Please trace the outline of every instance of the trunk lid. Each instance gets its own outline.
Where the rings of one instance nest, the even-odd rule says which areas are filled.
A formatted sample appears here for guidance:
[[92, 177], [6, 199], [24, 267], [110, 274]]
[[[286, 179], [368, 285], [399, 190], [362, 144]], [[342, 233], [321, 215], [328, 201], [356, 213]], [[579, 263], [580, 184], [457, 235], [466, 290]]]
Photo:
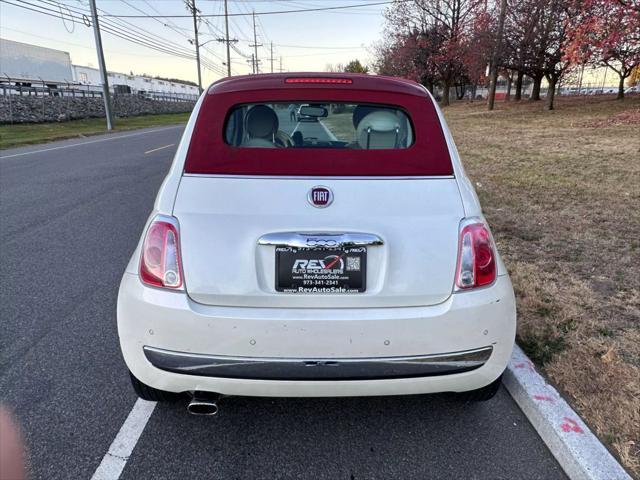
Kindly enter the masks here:
[[[199, 303], [218, 306], [333, 308], [394, 307], [432, 305], [445, 301], [452, 293], [456, 266], [459, 223], [464, 214], [456, 181], [453, 177], [380, 179], [328, 179], [231, 177], [184, 174], [180, 184], [172, 214], [178, 219], [186, 290], [191, 299]], [[361, 293], [287, 293], [276, 291], [276, 245], [258, 243], [261, 238], [283, 232], [360, 233], [379, 237], [383, 244], [366, 246], [366, 290]], [[310, 190], [321, 183], [333, 192], [334, 202], [326, 208], [315, 208], [306, 200]]]

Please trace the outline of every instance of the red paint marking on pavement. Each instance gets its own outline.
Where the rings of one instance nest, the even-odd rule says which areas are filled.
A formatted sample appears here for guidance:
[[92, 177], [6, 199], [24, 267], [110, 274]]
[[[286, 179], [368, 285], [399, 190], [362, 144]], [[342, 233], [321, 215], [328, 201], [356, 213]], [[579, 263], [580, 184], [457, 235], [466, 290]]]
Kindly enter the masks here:
[[568, 432], [572, 431], [578, 433], [584, 434], [584, 430], [580, 427], [576, 421], [568, 417], [564, 417], [564, 419], [566, 423], [561, 424], [560, 426], [563, 431], [568, 433]]
[[537, 395], [533, 395], [533, 397], [535, 400], [546, 401], [553, 403], [555, 402], [553, 398], [549, 396], [545, 395], [541, 395], [535, 394]]
[[535, 369], [533, 364], [531, 361], [527, 360], [526, 362], [522, 362], [517, 364], [515, 364], [515, 368], [523, 369], [526, 368], [530, 371], [535, 373]]

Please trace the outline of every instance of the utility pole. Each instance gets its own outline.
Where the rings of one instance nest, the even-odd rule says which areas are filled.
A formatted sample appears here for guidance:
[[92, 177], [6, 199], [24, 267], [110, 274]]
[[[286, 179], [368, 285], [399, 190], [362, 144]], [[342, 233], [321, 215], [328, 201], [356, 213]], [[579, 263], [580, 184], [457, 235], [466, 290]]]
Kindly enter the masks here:
[[273, 47], [273, 42], [271, 42], [270, 45], [270, 72], [273, 73], [274, 73], [274, 66]]
[[254, 73], [259, 73], [258, 47], [263, 45], [261, 44], [257, 44], [256, 22], [255, 19], [255, 11], [252, 12], [253, 24], [254, 44], [249, 46], [254, 48], [253, 60], [254, 64]]
[[498, 62], [500, 58], [502, 45], [502, 41], [505, 19], [506, 14], [507, 0], [501, 0], [501, 3], [499, 17], [499, 21], [496, 44], [492, 57], [490, 77], [490, 90], [488, 96], [488, 110], [493, 110], [494, 106], [496, 87], [498, 76]]
[[255, 58], [253, 53], [251, 54], [251, 58], [249, 61], [247, 58], [247, 63], [250, 63], [252, 67], [252, 73], [255, 74]]
[[104, 57], [100, 31], [99, 28], [98, 17], [95, 0], [89, 0], [91, 11], [97, 53], [100, 72], [102, 79], [102, 84], [103, 96], [107, 126], [107, 130], [113, 130], [113, 118], [111, 110], [110, 98], [110, 94], [107, 73]]
[[282, 67], [282, 56], [280, 56], [279, 61], [279, 72], [282, 73], [284, 71]]
[[194, 29], [195, 40], [194, 41], [196, 52], [197, 69], [198, 77], [198, 81], [199, 93], [202, 93], [203, 89], [202, 88], [201, 67], [199, 47], [200, 47], [198, 35], [197, 15], [197, 11], [196, 7], [195, 0], [190, 0], [191, 3], [188, 5], [192, 12], [193, 17]]
[[224, 0], [225, 24], [225, 38], [227, 58], [227, 76], [231, 77], [231, 67], [230, 46], [229, 32], [228, 13], [228, 9], [227, 0]]
[[218, 41], [227, 44], [227, 77], [231, 77], [231, 44], [237, 42], [238, 40], [237, 38], [229, 39], [229, 13], [227, 9], [227, 0], [224, 0], [224, 20], [225, 38], [217, 38]]

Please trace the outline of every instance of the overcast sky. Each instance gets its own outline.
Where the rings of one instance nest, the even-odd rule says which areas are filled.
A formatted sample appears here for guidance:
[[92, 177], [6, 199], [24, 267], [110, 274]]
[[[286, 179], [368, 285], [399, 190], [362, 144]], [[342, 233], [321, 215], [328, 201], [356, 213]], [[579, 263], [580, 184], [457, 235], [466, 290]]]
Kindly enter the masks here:
[[[345, 63], [355, 58], [368, 63], [371, 59], [371, 46], [382, 36], [384, 4], [359, 8], [322, 12], [312, 12], [257, 16], [258, 43], [265, 45], [257, 49], [262, 71], [270, 71], [269, 50], [270, 42], [274, 44], [274, 71], [279, 69], [281, 56], [283, 69], [287, 71], [324, 71], [327, 63]], [[0, 3], [0, 34], [3, 38], [68, 51], [73, 64], [98, 66], [92, 29], [84, 25], [37, 13], [4, 3]], [[104, 32], [103, 39], [107, 69], [112, 71], [141, 73], [197, 81], [195, 61], [180, 58], [137, 45]], [[136, 28], [145, 30], [147, 35], [155, 35], [157, 42], [176, 48], [193, 51], [189, 39], [193, 38], [193, 22], [191, 18], [154, 19], [146, 18], [117, 19], [105, 17], [104, 24], [120, 22], [120, 28], [126, 28], [129, 33]], [[97, 7], [107, 13], [117, 15], [164, 14], [185, 15], [189, 14], [183, 0], [97, 0]], [[255, 0], [228, 0], [229, 13], [242, 13], [333, 6], [366, 3], [376, 0], [287, 0], [276, 1]], [[230, 17], [230, 36], [239, 40], [236, 46], [243, 55], [253, 54], [253, 30], [251, 15], [239, 17]], [[88, 0], [35, 0], [29, 0], [53, 11], [66, 13], [65, 4], [75, 11], [88, 11]], [[226, 53], [223, 44], [214, 40], [204, 46], [203, 54], [213, 67], [223, 72]], [[224, 18], [218, 17], [200, 23], [201, 44], [218, 36], [224, 31]], [[202, 14], [223, 14], [223, 0], [196, 0], [196, 5]], [[250, 73], [250, 64], [239, 53], [232, 51], [232, 67], [235, 74]], [[203, 68], [203, 85], [216, 80], [221, 74]]]

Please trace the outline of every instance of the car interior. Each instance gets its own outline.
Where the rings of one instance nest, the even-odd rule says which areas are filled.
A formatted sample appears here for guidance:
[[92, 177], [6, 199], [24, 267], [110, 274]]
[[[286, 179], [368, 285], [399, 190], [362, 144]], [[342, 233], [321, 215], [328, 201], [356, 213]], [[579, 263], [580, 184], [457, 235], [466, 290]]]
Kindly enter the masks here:
[[401, 109], [385, 106], [369, 105], [306, 104], [260, 104], [242, 105], [234, 108], [228, 118], [225, 131], [225, 140], [229, 145], [247, 148], [338, 148], [361, 149], [391, 149], [408, 148], [413, 142], [413, 132], [407, 115]]

